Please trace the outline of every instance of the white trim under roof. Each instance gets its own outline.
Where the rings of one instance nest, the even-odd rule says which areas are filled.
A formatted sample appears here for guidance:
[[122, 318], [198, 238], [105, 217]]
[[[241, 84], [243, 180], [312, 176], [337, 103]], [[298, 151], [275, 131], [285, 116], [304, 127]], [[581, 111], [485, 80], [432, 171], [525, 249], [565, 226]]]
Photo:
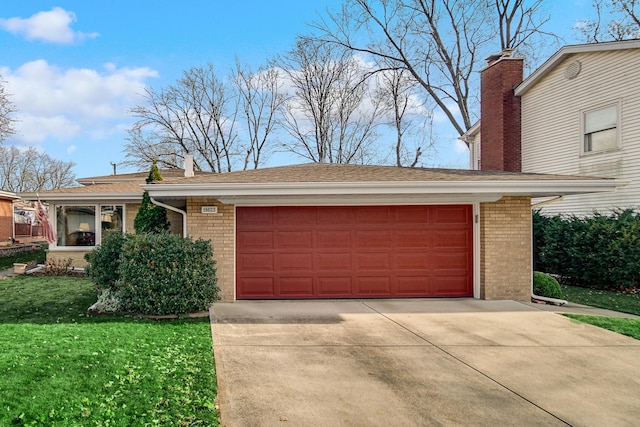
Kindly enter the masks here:
[[517, 96], [521, 96], [554, 68], [559, 63], [563, 61], [567, 56], [575, 54], [584, 53], [606, 51], [610, 51], [626, 49], [636, 49], [640, 48], [640, 38], [632, 40], [574, 45], [564, 46], [553, 55], [541, 66], [525, 79], [515, 88], [514, 93]]
[[0, 199], [11, 200], [16, 200], [21, 198], [13, 192], [0, 191]]
[[37, 200], [39, 198], [50, 203], [67, 202], [84, 202], [107, 201], [120, 202], [124, 203], [129, 202], [140, 202], [144, 194], [139, 192], [135, 193], [112, 193], [90, 192], [83, 192], [71, 193], [65, 192], [55, 193], [51, 192], [38, 195], [35, 193], [20, 193], [20, 196], [25, 200]]
[[540, 197], [614, 191], [629, 182], [613, 179], [571, 179], [563, 180], [541, 179], [521, 180], [404, 181], [364, 182], [300, 182], [244, 183], [156, 184], [142, 186], [150, 196], [159, 200], [188, 197], [213, 197], [224, 203], [302, 203], [313, 200], [317, 203], [324, 200], [360, 203], [364, 200], [385, 200], [389, 202], [405, 203], [413, 201], [431, 202], [494, 201], [504, 196], [521, 196]]

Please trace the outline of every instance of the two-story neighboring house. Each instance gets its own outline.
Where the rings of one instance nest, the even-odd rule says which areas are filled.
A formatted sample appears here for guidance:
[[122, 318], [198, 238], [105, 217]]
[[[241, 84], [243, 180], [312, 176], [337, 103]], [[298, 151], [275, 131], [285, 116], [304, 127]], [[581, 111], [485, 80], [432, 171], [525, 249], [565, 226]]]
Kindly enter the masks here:
[[[604, 213], [616, 208], [640, 208], [640, 40], [565, 46], [522, 82], [522, 60], [506, 54], [493, 57], [483, 72], [481, 120], [462, 137], [470, 147], [471, 169], [498, 170], [616, 178], [629, 184], [615, 192], [569, 196], [544, 206], [545, 213], [591, 214], [594, 210]], [[519, 167], [514, 166], [518, 156], [520, 161]]]

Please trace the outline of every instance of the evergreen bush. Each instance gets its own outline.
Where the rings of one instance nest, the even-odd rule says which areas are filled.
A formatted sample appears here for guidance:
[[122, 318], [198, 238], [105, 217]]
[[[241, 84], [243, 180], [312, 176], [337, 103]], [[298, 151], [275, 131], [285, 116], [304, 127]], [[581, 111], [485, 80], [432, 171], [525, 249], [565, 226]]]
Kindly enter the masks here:
[[533, 290], [535, 295], [547, 297], [552, 298], [562, 298], [562, 290], [557, 280], [551, 276], [543, 273], [538, 272], [534, 272], [533, 277]]
[[116, 283], [119, 277], [118, 270], [121, 260], [122, 247], [128, 236], [119, 232], [108, 233], [102, 240], [102, 243], [92, 251], [85, 254], [84, 258], [89, 263], [85, 269], [85, 274], [102, 290], [116, 290]]
[[534, 261], [535, 269], [559, 275], [564, 282], [579, 286], [607, 289], [617, 289], [621, 287], [640, 287], [640, 214], [631, 210], [616, 210], [610, 216], [597, 213], [589, 217], [565, 216], [544, 216], [534, 211]]
[[138, 313], [159, 315], [184, 313], [207, 310], [218, 296], [215, 262], [212, 257], [212, 249], [210, 243], [201, 239], [193, 240], [168, 233], [156, 234], [145, 233], [128, 236], [122, 248], [122, 257], [118, 269], [119, 278], [116, 285], [122, 299], [123, 308], [127, 311]]

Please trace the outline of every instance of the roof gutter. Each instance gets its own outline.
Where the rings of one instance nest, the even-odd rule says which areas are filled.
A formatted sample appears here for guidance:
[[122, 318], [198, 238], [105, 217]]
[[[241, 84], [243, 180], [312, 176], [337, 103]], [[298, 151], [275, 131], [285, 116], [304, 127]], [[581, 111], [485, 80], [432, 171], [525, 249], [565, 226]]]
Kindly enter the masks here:
[[152, 197], [150, 195], [150, 200], [153, 204], [178, 213], [182, 215], [183, 219], [182, 226], [183, 224], [183, 229], [182, 234], [183, 232], [183, 237], [187, 238], [187, 215], [186, 211], [184, 211], [175, 207], [165, 204], [156, 200]]

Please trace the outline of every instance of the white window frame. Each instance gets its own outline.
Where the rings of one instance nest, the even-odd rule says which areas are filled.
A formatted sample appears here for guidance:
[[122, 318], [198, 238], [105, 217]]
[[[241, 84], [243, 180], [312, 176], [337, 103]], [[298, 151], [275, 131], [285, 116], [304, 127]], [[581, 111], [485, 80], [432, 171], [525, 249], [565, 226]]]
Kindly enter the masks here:
[[58, 204], [51, 204], [52, 210], [52, 218], [50, 218], [51, 222], [57, 236], [58, 233], [57, 224], [57, 211], [58, 207], [67, 206], [82, 206], [93, 207], [95, 212], [94, 219], [95, 241], [95, 246], [59, 246], [56, 242], [51, 245], [54, 248], [58, 250], [75, 251], [90, 251], [96, 248], [102, 241], [101, 212], [103, 206], [122, 206], [122, 232], [126, 234], [126, 203], [116, 203], [118, 202], [101, 204], [89, 203], [85, 203], [81, 202], [60, 203]]
[[[602, 104], [592, 108], [580, 111], [580, 154], [586, 156], [615, 151], [619, 150], [621, 147], [621, 134], [620, 130], [621, 126], [621, 103], [618, 99], [618, 101]], [[614, 107], [616, 117], [615, 126], [605, 127], [588, 132], [586, 128], [587, 124], [586, 115], [599, 111], [608, 109]], [[615, 129], [615, 146], [607, 148], [594, 150], [587, 150], [587, 136], [602, 131], [609, 130], [611, 129]]]

